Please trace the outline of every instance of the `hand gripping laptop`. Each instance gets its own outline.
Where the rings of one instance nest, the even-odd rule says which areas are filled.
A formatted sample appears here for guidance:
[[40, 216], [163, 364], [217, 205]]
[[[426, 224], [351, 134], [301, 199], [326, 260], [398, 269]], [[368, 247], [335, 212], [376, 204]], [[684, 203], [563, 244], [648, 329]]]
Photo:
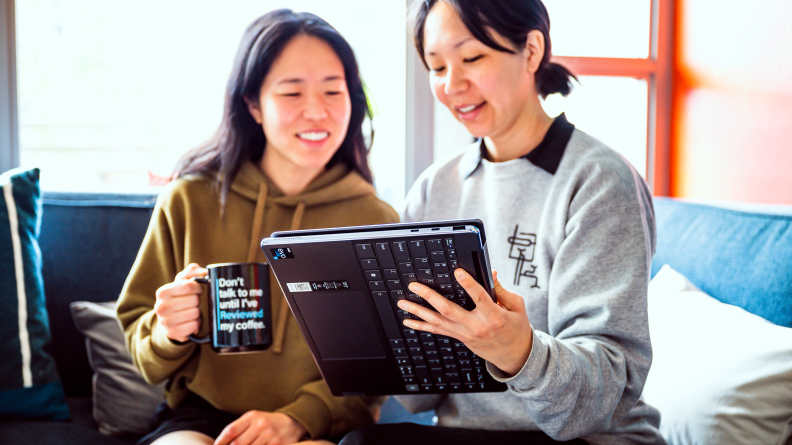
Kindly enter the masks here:
[[505, 391], [506, 385], [496, 381], [486, 371], [484, 360], [472, 353], [464, 344], [453, 338], [409, 329], [401, 321], [414, 316], [396, 307], [397, 300], [406, 299], [432, 307], [407, 289], [408, 282], [417, 281], [435, 289], [439, 294], [469, 310], [476, 308], [474, 302], [454, 279], [453, 270], [459, 266], [472, 275], [492, 295], [492, 280], [483, 225], [480, 220], [452, 220], [444, 221], [275, 232], [261, 242], [261, 246], [325, 381], [334, 395], [339, 396], [490, 392]]

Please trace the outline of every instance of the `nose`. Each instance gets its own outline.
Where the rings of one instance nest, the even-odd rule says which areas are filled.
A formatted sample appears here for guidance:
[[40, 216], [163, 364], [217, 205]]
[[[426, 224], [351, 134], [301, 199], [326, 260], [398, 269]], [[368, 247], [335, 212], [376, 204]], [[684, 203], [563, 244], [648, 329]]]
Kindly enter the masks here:
[[319, 121], [325, 119], [328, 114], [321, 94], [307, 94], [303, 114], [304, 117], [309, 120]]
[[454, 69], [449, 66], [445, 81], [444, 90], [445, 95], [452, 95], [460, 93], [465, 91], [467, 87], [468, 83], [462, 71], [458, 69]]

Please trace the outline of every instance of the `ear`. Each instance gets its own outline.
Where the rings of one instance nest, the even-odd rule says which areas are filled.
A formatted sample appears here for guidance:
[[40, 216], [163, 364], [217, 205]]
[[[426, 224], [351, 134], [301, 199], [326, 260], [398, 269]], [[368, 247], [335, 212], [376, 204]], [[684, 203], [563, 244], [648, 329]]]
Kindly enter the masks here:
[[246, 104], [250, 114], [259, 125], [261, 125], [263, 121], [263, 115], [261, 111], [260, 106], [258, 102], [245, 97], [244, 100]]
[[526, 44], [522, 54], [526, 57], [528, 64], [528, 71], [531, 73], [536, 73], [544, 56], [545, 48], [545, 41], [543, 33], [538, 30], [531, 30], [526, 37]]

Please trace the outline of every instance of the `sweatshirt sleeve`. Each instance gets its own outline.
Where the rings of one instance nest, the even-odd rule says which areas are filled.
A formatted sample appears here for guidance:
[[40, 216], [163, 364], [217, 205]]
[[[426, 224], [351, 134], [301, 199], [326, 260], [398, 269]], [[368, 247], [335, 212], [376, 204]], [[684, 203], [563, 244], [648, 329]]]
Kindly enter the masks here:
[[174, 210], [173, 188], [164, 192], [159, 198], [139, 252], [123, 288], [117, 306], [117, 315], [124, 331], [126, 343], [134, 363], [148, 383], [155, 384], [165, 380], [188, 360], [196, 347], [195, 343], [178, 344], [170, 340], [158, 323], [154, 308], [156, 291], [160, 286], [172, 282], [175, 276], [185, 265], [180, 264], [175, 251], [178, 247], [174, 240], [178, 240], [178, 210]]
[[549, 284], [548, 332], [534, 331], [532, 350], [526, 363], [516, 376], [510, 377], [489, 363], [488, 370], [496, 379], [507, 383], [511, 392], [521, 398], [527, 413], [537, 426], [554, 439], [562, 441], [607, 430], [626, 416], [639, 400], [652, 359], [647, 316], [647, 289], [655, 241], [654, 217], [649, 190], [635, 172], [632, 185], [583, 184], [571, 201], [565, 229], [566, 236], [555, 256]]

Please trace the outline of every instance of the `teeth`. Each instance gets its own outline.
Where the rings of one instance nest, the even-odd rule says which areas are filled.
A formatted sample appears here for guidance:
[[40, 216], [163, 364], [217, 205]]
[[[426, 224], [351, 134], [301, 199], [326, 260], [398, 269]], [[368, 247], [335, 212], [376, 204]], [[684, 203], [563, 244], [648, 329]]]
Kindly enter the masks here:
[[304, 133], [298, 133], [299, 138], [311, 141], [316, 141], [324, 139], [328, 137], [330, 133], [326, 132], [306, 132]]
[[462, 113], [467, 113], [475, 109], [476, 107], [476, 105], [472, 105], [462, 108], [461, 108], [458, 110]]

